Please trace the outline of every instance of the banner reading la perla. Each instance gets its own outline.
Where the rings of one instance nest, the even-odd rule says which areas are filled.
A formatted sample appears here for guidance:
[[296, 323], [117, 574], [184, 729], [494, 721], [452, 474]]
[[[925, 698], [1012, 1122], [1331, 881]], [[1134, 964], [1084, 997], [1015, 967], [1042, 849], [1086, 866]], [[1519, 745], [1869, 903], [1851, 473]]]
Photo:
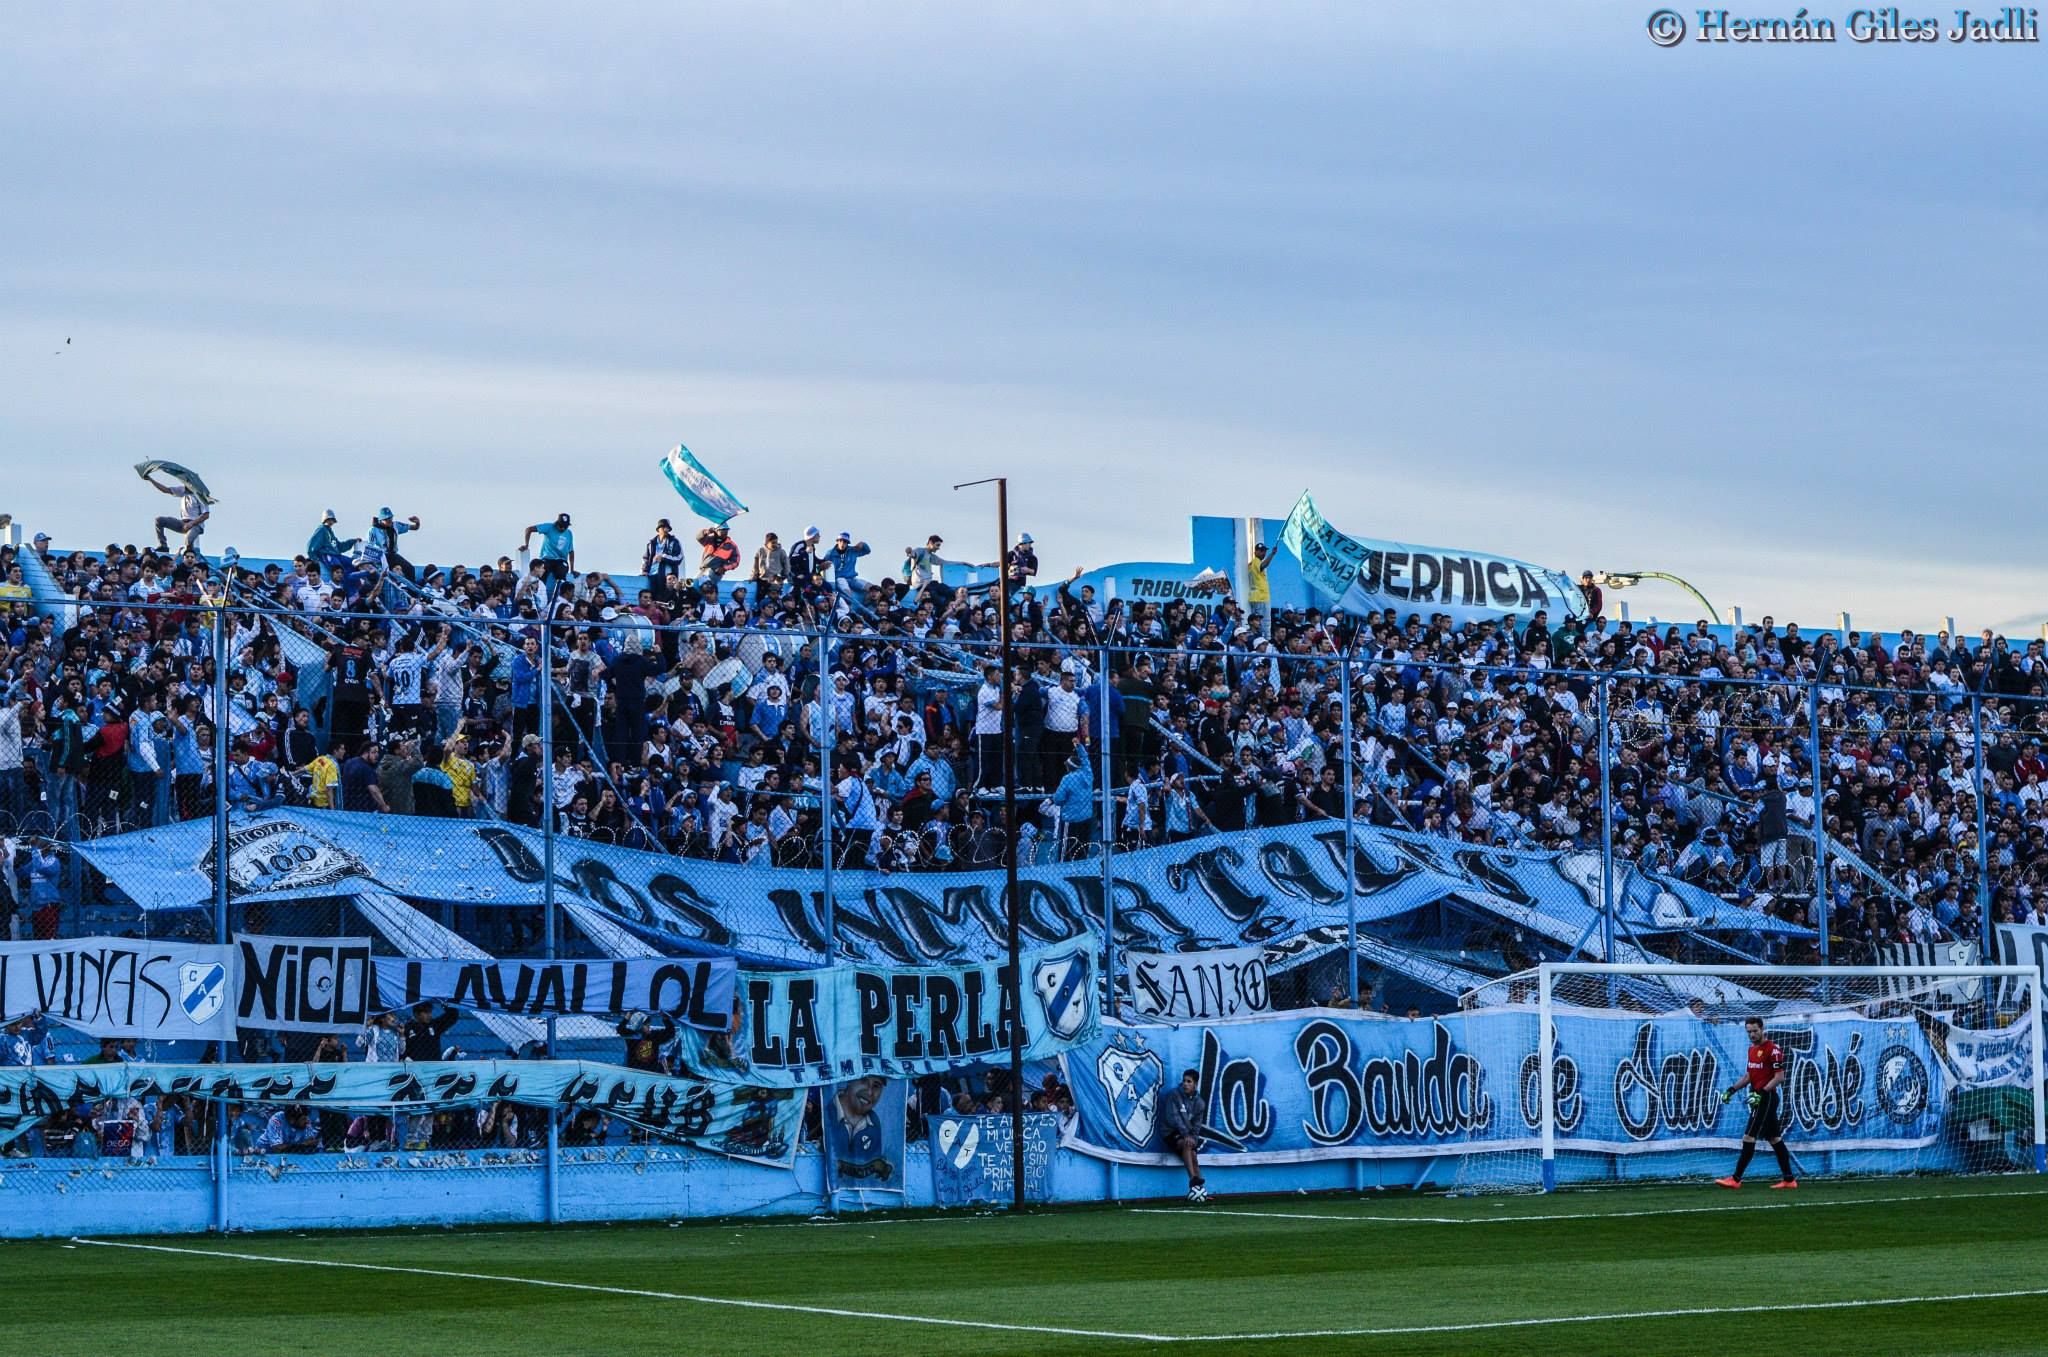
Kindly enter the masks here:
[[[1537, 1013], [1528, 1008], [1499, 1008], [1447, 1017], [1404, 1020], [1340, 1010], [1304, 1010], [1226, 1022], [1153, 1027], [1106, 1022], [1099, 1034], [1062, 1057], [1079, 1115], [1063, 1143], [1090, 1155], [1132, 1163], [1169, 1163], [1157, 1121], [1158, 1097], [1194, 1068], [1209, 1109], [1205, 1156], [1246, 1164], [1538, 1149], [1542, 1112]], [[1622, 1154], [1721, 1147], [1739, 1139], [1748, 1110], [1740, 1100], [1724, 1106], [1720, 1094], [1746, 1070], [1746, 1037], [1740, 1021], [1710, 1022], [1688, 1014], [1650, 1015], [1558, 1014], [1554, 1077], [1557, 1148]], [[1770, 1031], [1788, 1055], [1787, 1124], [1790, 1139], [1828, 1149], [1915, 1150], [1937, 1143], [1952, 1079], [1916, 1022], [1829, 1015]]]
[[590, 1109], [652, 1129], [710, 1152], [788, 1167], [793, 1161], [806, 1099], [798, 1092], [711, 1083], [578, 1060], [483, 1060], [470, 1061], [286, 1064], [130, 1064], [0, 1067], [0, 1144], [7, 1143], [59, 1109], [83, 1100], [180, 1095], [208, 1101], [353, 1110], [434, 1111], [504, 1101], [576, 1111]]
[[741, 973], [738, 1029], [731, 1037], [687, 1029], [682, 1035], [684, 1064], [701, 1075], [772, 1087], [824, 1085], [866, 1076], [901, 1078], [1008, 1060], [1013, 1025], [1022, 1022], [1024, 1059], [1048, 1059], [1093, 1035], [1101, 1018], [1096, 963], [1100, 938], [1087, 934], [1021, 953], [1025, 993], [1020, 997], [1006, 961], [944, 967], [902, 968], [848, 965], [812, 971]]
[[[556, 844], [556, 896], [582, 904], [672, 952], [735, 952], [781, 963], [828, 965], [840, 958], [909, 966], [992, 959], [1006, 953], [1008, 927], [1003, 872], [837, 873], [831, 947], [821, 877], [812, 871], [705, 862], [564, 838]], [[1177, 951], [1258, 943], [1347, 919], [1343, 826], [1324, 821], [1218, 835], [1120, 855], [1112, 901], [1106, 901], [1099, 864], [1076, 862], [1027, 868], [1020, 877], [1019, 924], [1028, 946], [1102, 928], [1112, 912], [1119, 951]], [[417, 902], [538, 909], [545, 875], [540, 831], [506, 824], [296, 809], [232, 818], [229, 840], [230, 891], [241, 900], [324, 898], [383, 891]], [[1570, 945], [1597, 923], [1601, 913], [1599, 854], [1508, 850], [1359, 825], [1354, 838], [1359, 923], [1395, 917], [1455, 895], [1461, 902]], [[147, 911], [211, 907], [212, 826], [191, 821], [81, 843], [78, 851]], [[1809, 931], [1720, 900], [1692, 886], [1617, 863], [1614, 884], [1622, 923], [1630, 934], [1698, 930], [1796, 936]]]
[[1131, 1006], [1139, 1016], [1167, 1021], [1206, 1021], [1233, 1018], [1265, 1011], [1270, 1007], [1264, 947], [1249, 947], [1166, 953], [1134, 952], [1126, 954]]
[[164, 1040], [228, 1040], [236, 1035], [233, 1003], [234, 950], [224, 946], [103, 937], [85, 938], [0, 944], [0, 1021], [39, 1012], [65, 1025], [94, 1036]]
[[1511, 613], [1525, 621], [1538, 609], [1549, 611], [1552, 626], [1590, 611], [1583, 593], [1566, 573], [1488, 553], [1355, 538], [1336, 529], [1317, 510], [1310, 495], [1304, 491], [1285, 524], [1280, 540], [1298, 557], [1304, 577], [1313, 587], [1337, 599], [1337, 609], [1354, 615], [1394, 608], [1399, 615], [1446, 613], [1456, 624], [1494, 620]]
[[722, 1032], [730, 1027], [737, 965], [728, 958], [652, 958], [576, 960], [442, 959], [373, 956], [369, 939], [237, 935], [241, 980], [236, 1014], [240, 1027], [273, 1030], [326, 1032], [362, 1024], [370, 1015], [434, 1000], [475, 1013], [500, 1013], [526, 1017], [621, 1014], [637, 1010], [665, 1012], [681, 1024]]

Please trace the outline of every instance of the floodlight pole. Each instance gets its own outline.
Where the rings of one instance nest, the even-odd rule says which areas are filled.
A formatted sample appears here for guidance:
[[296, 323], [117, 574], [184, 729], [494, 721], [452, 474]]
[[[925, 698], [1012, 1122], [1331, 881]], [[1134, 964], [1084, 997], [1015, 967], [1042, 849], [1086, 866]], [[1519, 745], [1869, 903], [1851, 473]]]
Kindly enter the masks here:
[[1023, 996], [1018, 895], [1015, 731], [1012, 706], [1012, 627], [1006, 563], [1009, 535], [1007, 521], [1007, 477], [996, 477], [954, 485], [955, 490], [991, 483], [996, 486], [998, 541], [997, 565], [998, 577], [1002, 750], [1000, 768], [1003, 780], [1004, 846], [1009, 981], [1014, 999], [1009, 1036], [1013, 1177], [1012, 1210], [1020, 1211], [1025, 1207], [1022, 1062], [1023, 1058]]

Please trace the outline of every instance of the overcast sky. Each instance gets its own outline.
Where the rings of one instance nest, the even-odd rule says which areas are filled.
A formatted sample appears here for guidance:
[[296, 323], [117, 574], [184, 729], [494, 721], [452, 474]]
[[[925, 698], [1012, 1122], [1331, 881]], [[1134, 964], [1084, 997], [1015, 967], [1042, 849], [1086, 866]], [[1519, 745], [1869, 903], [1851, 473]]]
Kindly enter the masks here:
[[1349, 532], [1515, 554], [1563, 569], [1660, 567], [1694, 579], [1716, 602], [1814, 619], [1848, 607], [1862, 624], [2002, 623], [2048, 610], [2040, 543], [2048, 245], [2048, 49], [1654, 47], [1642, 5], [1549, 3], [1504, 9], [1280, 4], [600, 4], [108, 5], [66, 2], [0, 12], [0, 507], [74, 545], [140, 539], [165, 502], [128, 470], [151, 455], [191, 464], [222, 497], [206, 545], [289, 555], [331, 505], [355, 532], [381, 502], [425, 519], [415, 561], [494, 558], [536, 517], [573, 511], [583, 563], [633, 569], [654, 515], [682, 511], [654, 464], [680, 438], [754, 507], [735, 533], [853, 530], [886, 558], [935, 529], [963, 556], [993, 551], [990, 499], [950, 483], [1002, 472], [1049, 568], [1185, 556], [1189, 514], [1282, 514], [1304, 487]]

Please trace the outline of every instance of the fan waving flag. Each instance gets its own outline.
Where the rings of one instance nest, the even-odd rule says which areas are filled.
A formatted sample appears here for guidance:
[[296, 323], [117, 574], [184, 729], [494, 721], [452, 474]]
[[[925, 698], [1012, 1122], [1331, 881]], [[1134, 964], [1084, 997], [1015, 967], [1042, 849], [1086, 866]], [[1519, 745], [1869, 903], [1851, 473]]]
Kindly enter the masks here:
[[686, 446], [679, 444], [666, 454], [661, 464], [666, 477], [696, 515], [715, 523], [723, 524], [748, 508], [712, 475]]

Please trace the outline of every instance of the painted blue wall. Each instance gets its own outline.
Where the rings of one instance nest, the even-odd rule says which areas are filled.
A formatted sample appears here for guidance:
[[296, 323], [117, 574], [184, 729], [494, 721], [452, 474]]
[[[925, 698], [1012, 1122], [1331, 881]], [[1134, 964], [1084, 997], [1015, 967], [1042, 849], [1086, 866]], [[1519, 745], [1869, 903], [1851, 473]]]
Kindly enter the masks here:
[[[540, 1152], [471, 1151], [357, 1155], [329, 1154], [240, 1158], [229, 1171], [226, 1228], [241, 1231], [538, 1223], [546, 1221], [547, 1176]], [[810, 1215], [826, 1212], [821, 1157], [806, 1153], [788, 1170], [661, 1147], [611, 1146], [563, 1150], [557, 1185], [560, 1221], [591, 1221]], [[0, 1237], [200, 1233], [215, 1227], [211, 1165], [199, 1157], [157, 1161], [101, 1159], [0, 1159]], [[1288, 1165], [1211, 1167], [1211, 1190], [1220, 1196], [1415, 1189], [1474, 1192], [1535, 1188], [1538, 1163], [1533, 1150], [1512, 1155], [1336, 1160]], [[1118, 1166], [1061, 1149], [1053, 1160], [1053, 1200], [1070, 1203], [1178, 1198], [1186, 1186], [1178, 1166]], [[1571, 1184], [1699, 1178], [1728, 1171], [1735, 1146], [1723, 1149], [1621, 1156], [1564, 1153], [1557, 1162], [1558, 1181]], [[1953, 1150], [1939, 1145], [1922, 1152], [1799, 1155], [1802, 1175], [1954, 1171]], [[927, 1146], [907, 1148], [905, 1207], [934, 1205]]]

